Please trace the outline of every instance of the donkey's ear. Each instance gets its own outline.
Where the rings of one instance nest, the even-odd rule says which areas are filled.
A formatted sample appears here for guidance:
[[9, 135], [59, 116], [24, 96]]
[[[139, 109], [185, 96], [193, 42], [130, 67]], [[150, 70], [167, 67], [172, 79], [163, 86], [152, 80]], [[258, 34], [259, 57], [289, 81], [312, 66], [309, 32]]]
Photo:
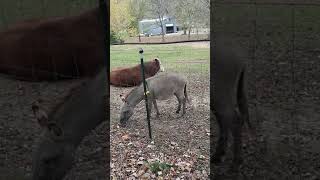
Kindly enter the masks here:
[[123, 102], [126, 102], [125, 98], [123, 94], [120, 94], [120, 97]]
[[55, 122], [52, 122], [48, 123], [48, 129], [51, 134], [55, 137], [62, 137], [63, 135], [63, 131], [61, 127], [59, 127], [59, 125]]
[[47, 127], [49, 119], [48, 120], [48, 116], [47, 114], [40, 106], [39, 102], [37, 101], [33, 103], [32, 106], [33, 113], [36, 118], [38, 122], [41, 127]]

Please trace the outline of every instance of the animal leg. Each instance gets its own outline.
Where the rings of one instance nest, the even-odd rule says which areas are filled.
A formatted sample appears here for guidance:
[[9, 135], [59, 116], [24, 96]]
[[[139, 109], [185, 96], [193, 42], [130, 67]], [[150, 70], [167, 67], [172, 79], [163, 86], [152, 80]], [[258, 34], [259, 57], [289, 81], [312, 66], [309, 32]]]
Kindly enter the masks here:
[[182, 104], [183, 106], [183, 110], [182, 117], [186, 112], [186, 97], [184, 97], [183, 100]]
[[177, 94], [175, 93], [176, 98], [177, 96], [178, 103], [178, 107], [176, 111], [177, 115], [180, 111], [181, 109], [181, 100]]
[[228, 139], [228, 133], [229, 129], [228, 128], [225, 121], [225, 116], [221, 116], [217, 113], [216, 112], [216, 117], [219, 128], [219, 136], [218, 143], [216, 149], [216, 153], [215, 151], [213, 162], [216, 164], [222, 163], [221, 162], [222, 157], [225, 155], [225, 150], [227, 145]]
[[234, 140], [233, 149], [233, 156], [234, 154], [233, 160], [232, 169], [237, 171], [239, 167], [243, 160], [242, 161], [241, 154], [242, 136], [241, 134], [242, 130], [243, 118], [241, 118], [241, 116], [240, 112], [236, 110], [235, 112], [236, 116], [236, 117], [232, 123], [232, 135]]
[[186, 98], [184, 94], [184, 92], [180, 92], [182, 93], [177, 94], [178, 102], [179, 100], [179, 105], [178, 110], [180, 110], [176, 113], [179, 113], [181, 108], [181, 102], [183, 107], [183, 112], [181, 116], [185, 116], [184, 115], [186, 112]]
[[156, 99], [153, 98], [153, 104], [156, 110], [157, 116], [158, 118], [160, 115], [159, 110], [157, 104]]
[[148, 110], [151, 117], [152, 107], [152, 101], [153, 101], [149, 96], [147, 103], [148, 101]]

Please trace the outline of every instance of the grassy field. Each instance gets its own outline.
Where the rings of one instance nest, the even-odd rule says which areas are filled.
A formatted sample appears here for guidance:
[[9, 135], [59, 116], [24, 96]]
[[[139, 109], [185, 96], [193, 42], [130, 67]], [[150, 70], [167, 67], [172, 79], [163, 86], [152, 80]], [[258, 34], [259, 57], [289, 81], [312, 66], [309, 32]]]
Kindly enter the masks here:
[[169, 44], [165, 45], [115, 45], [110, 47], [110, 52], [111, 60], [110, 62], [111, 70], [117, 67], [127, 67], [139, 64], [140, 62], [140, 56], [138, 52], [140, 47], [144, 49], [144, 60], [149, 61], [154, 58], [158, 57], [166, 70], [189, 73], [209, 73], [209, 63], [210, 53], [209, 42], [200, 42], [198, 43]]

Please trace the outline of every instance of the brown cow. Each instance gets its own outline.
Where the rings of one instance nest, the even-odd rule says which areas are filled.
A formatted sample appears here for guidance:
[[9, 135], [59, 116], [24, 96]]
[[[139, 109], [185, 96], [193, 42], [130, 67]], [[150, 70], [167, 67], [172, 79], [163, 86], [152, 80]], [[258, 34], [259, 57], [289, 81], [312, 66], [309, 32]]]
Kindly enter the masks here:
[[57, 17], [41, 20], [30, 20], [19, 23], [12, 26], [0, 33], [0, 73], [8, 75], [20, 80], [36, 81], [51, 80], [56, 80], [70, 78], [92, 76], [98, 72], [97, 68], [103, 66], [104, 62], [102, 61], [103, 57], [103, 32], [100, 25], [99, 9], [95, 8], [79, 15], [67, 17]]
[[[141, 66], [140, 64], [133, 67], [125, 68], [119, 68], [114, 70], [110, 72], [110, 84], [115, 86], [124, 87], [130, 87], [138, 85], [142, 82], [141, 71]], [[154, 76], [157, 72], [161, 71], [165, 71], [161, 64], [160, 60], [156, 57], [154, 60], [144, 63], [145, 71], [145, 78], [148, 78]]]

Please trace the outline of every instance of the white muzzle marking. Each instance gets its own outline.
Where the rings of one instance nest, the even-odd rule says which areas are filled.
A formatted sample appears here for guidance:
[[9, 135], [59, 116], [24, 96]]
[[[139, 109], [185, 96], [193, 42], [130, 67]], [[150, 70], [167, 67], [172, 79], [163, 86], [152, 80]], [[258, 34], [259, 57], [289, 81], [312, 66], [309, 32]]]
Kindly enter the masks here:
[[165, 71], [163, 66], [160, 60], [158, 59], [160, 67], [160, 70], [158, 71], [163, 72]]

